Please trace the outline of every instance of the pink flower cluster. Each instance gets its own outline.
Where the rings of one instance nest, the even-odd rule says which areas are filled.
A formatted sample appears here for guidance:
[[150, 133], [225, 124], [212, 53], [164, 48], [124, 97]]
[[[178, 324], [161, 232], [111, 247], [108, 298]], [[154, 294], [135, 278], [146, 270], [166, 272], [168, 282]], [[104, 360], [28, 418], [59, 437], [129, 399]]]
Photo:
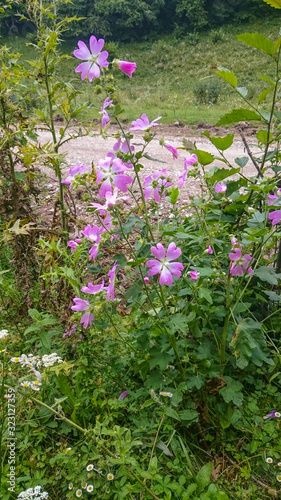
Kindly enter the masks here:
[[144, 180], [143, 187], [144, 195], [146, 200], [153, 195], [155, 202], [159, 202], [161, 198], [164, 198], [166, 193], [167, 188], [172, 185], [172, 181], [165, 168], [161, 172], [157, 172], [152, 175], [147, 176]]
[[252, 256], [248, 254], [242, 254], [241, 245], [238, 243], [236, 238], [231, 239], [232, 247], [233, 251], [229, 254], [229, 258], [233, 261], [230, 268], [230, 276], [241, 276], [245, 274], [252, 274], [253, 270], [250, 264], [253, 262]]

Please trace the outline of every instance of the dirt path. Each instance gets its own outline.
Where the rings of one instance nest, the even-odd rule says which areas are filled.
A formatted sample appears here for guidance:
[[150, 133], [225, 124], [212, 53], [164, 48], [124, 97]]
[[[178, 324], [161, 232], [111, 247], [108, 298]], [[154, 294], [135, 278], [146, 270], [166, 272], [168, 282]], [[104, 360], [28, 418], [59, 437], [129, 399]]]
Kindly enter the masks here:
[[[183, 127], [174, 125], [164, 126], [161, 125], [153, 130], [157, 132], [157, 137], [153, 139], [147, 148], [147, 152], [152, 158], [157, 158], [160, 162], [151, 161], [147, 159], [143, 158], [141, 163], [145, 166], [140, 175], [142, 179], [148, 175], [165, 168], [176, 182], [183, 170], [183, 161], [184, 157], [190, 154], [185, 150], [181, 150], [183, 137], [196, 143], [196, 147], [214, 154], [218, 156], [218, 152], [208, 139], [202, 133], [206, 127], [197, 129], [184, 126]], [[94, 136], [80, 137], [65, 144], [60, 151], [67, 153], [67, 159], [69, 166], [74, 166], [78, 161], [86, 165], [97, 164], [99, 160], [105, 157], [107, 153], [113, 151], [113, 146], [117, 139], [113, 137], [104, 138], [98, 135]], [[235, 133], [235, 138], [232, 147], [226, 151], [225, 155], [232, 165], [237, 167], [234, 161], [236, 157], [247, 156], [244, 145], [241, 138], [238, 133]], [[179, 201], [184, 204], [188, 201], [188, 193], [195, 194], [199, 192], [200, 188], [199, 182], [189, 177], [182, 188]], [[159, 144], [159, 139], [163, 137], [176, 148], [179, 148], [179, 159], [173, 160], [171, 153], [165, 148]], [[50, 181], [48, 185], [51, 192], [57, 192], [57, 183], [53, 173], [48, 169], [44, 169]], [[136, 151], [141, 150], [142, 137], [142, 133], [138, 131], [131, 142], [135, 145]], [[255, 168], [250, 159], [244, 170], [244, 174], [248, 176], [257, 174]], [[247, 135], [247, 140], [250, 145], [255, 144], [254, 131], [250, 129], [244, 131]], [[40, 143], [45, 143], [51, 139], [51, 135], [46, 132], [39, 132], [39, 139]], [[223, 136], [230, 132], [227, 130], [219, 130], [215, 128], [209, 130], [210, 134]], [[225, 165], [216, 158], [215, 162], [206, 168], [210, 168], [216, 165], [221, 168]], [[119, 131], [116, 127], [112, 126], [108, 132], [113, 135]], [[67, 177], [67, 168], [64, 169], [64, 177]], [[126, 132], [129, 128], [129, 125], [124, 127]]]

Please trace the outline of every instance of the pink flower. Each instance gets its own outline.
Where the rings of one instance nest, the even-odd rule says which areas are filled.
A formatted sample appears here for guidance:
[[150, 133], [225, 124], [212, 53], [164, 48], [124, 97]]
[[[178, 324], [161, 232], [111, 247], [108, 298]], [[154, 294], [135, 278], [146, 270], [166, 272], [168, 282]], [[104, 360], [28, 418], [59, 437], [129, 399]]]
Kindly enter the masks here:
[[189, 272], [189, 276], [192, 281], [195, 281], [199, 279], [200, 272], [194, 270]]
[[90, 248], [89, 253], [89, 261], [94, 260], [98, 254], [99, 248], [99, 244], [95, 244], [97, 245], [94, 245]]
[[253, 259], [249, 254], [246, 254], [242, 255], [242, 252], [240, 248], [235, 248], [233, 252], [229, 254], [229, 258], [234, 261], [230, 268], [230, 275], [233, 276], [241, 276], [245, 273], [250, 274], [254, 271], [250, 265], [250, 264]]
[[114, 294], [114, 289], [116, 273], [116, 269], [118, 266], [119, 265], [115, 262], [112, 268], [108, 273], [109, 278], [110, 278], [108, 287], [104, 287], [108, 292], [106, 298], [106, 299], [108, 302], [110, 298], [113, 303], [115, 295]]
[[113, 149], [115, 152], [119, 152], [120, 151], [125, 154], [129, 154], [135, 150], [134, 146], [130, 145], [130, 140], [128, 139], [126, 139], [122, 142], [121, 136], [114, 145], [113, 148]]
[[116, 60], [113, 62], [115, 62], [117, 67], [130, 78], [132, 78], [132, 76], [137, 67], [137, 65], [135, 62], [131, 62], [125, 61]]
[[80, 321], [81, 325], [82, 323], [85, 330], [88, 326], [89, 324], [91, 327], [95, 316], [88, 311], [89, 306], [89, 302], [85, 300], [76, 297], [72, 300], [75, 302], [75, 305], [70, 308], [74, 311], [87, 311], [83, 315]]
[[118, 201], [123, 200], [127, 200], [129, 196], [119, 197], [117, 201], [118, 189], [119, 188], [114, 188], [113, 194], [109, 191], [108, 190], [105, 194], [106, 201], [104, 205], [97, 203], [91, 203], [92, 206], [97, 210], [106, 212], [110, 207], [114, 206], [117, 202]]
[[104, 128], [105, 128], [106, 125], [110, 120], [109, 116], [106, 110], [106, 108], [110, 106], [113, 102], [113, 100], [109, 100], [109, 97], [107, 97], [104, 101], [104, 102], [101, 108], [100, 109], [101, 114], [102, 112], [101, 127]]
[[143, 280], [145, 284], [150, 284], [150, 279], [148, 277], [144, 277]]
[[[176, 148], [174, 147], [166, 141], [165, 142], [164, 140], [163, 145], [166, 149], [172, 153], [173, 157], [173, 159], [177, 159], [179, 155], [179, 154]], [[160, 142], [161, 144], [161, 141]]]
[[99, 192], [99, 197], [104, 197], [107, 191], [112, 192], [112, 183], [119, 189], [124, 192], [127, 192], [128, 189], [127, 184], [133, 183], [133, 179], [129, 176], [125, 175], [125, 171], [127, 170], [127, 166], [123, 163], [121, 159], [115, 157], [115, 155], [109, 152], [105, 159], [100, 160], [98, 164], [99, 168], [96, 169], [97, 175], [96, 185], [103, 181], [100, 187]]
[[171, 179], [167, 173], [166, 169], [163, 169], [162, 171], [154, 173], [152, 176], [150, 175], [145, 178], [143, 183], [145, 199], [146, 200], [153, 194], [155, 201], [158, 202], [165, 196], [165, 189], [171, 185], [172, 183]]
[[218, 193], [225, 193], [227, 189], [227, 185], [226, 184], [222, 182], [223, 183], [217, 183], [215, 186], [215, 191]]
[[184, 268], [182, 264], [177, 262], [170, 262], [176, 259], [181, 255], [181, 249], [176, 247], [175, 243], [173, 242], [169, 244], [166, 255], [165, 249], [161, 243], [159, 243], [155, 246], [151, 247], [151, 253], [155, 256], [157, 260], [153, 259], [147, 261], [146, 265], [151, 268], [148, 272], [149, 276], [153, 276], [160, 273], [159, 285], [163, 285], [166, 284], [170, 287], [173, 283], [173, 275], [178, 278], [181, 276], [181, 272]]
[[191, 166], [195, 163], [198, 162], [198, 158], [196, 154], [192, 154], [187, 158], [186, 156], [184, 159], [185, 164]]
[[80, 64], [76, 67], [75, 72], [77, 73], [81, 72], [81, 79], [84, 80], [88, 74], [88, 76], [90, 83], [94, 78], [98, 78], [100, 75], [100, 67], [107, 67], [109, 63], [107, 62], [108, 52], [106, 51], [101, 52], [104, 45], [104, 39], [97, 40], [95, 36], [92, 35], [89, 40], [90, 50], [83, 41], [78, 41], [78, 49], [74, 50], [73, 55], [77, 58], [86, 61]]
[[77, 242], [73, 240], [70, 240], [67, 242], [67, 246], [69, 246], [71, 250], [71, 252], [72, 254], [75, 250], [78, 244]]
[[100, 228], [96, 225], [92, 226], [88, 224], [81, 232], [85, 238], [94, 243], [99, 243], [101, 236], [100, 236], [105, 230], [102, 228]]
[[81, 299], [76, 296], [73, 300], [75, 303], [75, 305], [70, 308], [74, 311], [83, 311], [87, 310], [89, 306], [89, 302], [85, 300]]
[[85, 312], [80, 321], [81, 325], [82, 323], [85, 330], [89, 325], [91, 327], [94, 320], [94, 315], [89, 312]]
[[124, 399], [129, 395], [128, 391], [124, 391], [119, 397], [119, 399]]
[[262, 418], [264, 419], [279, 418], [281, 417], [281, 412], [279, 412], [275, 410], [272, 411]]
[[185, 157], [184, 160], [184, 170], [182, 174], [180, 176], [178, 180], [178, 185], [179, 189], [181, 189], [187, 177], [187, 167], [192, 165], [196, 162], [198, 161], [197, 155], [193, 154], [188, 157], [189, 158]]
[[90, 282], [89, 282], [87, 287], [85, 286], [84, 285], [81, 289], [81, 291], [85, 293], [94, 294], [99, 293], [102, 289], [103, 291], [104, 285], [104, 280], [102, 280], [102, 283], [97, 285], [94, 285]]
[[160, 116], [155, 119], [150, 123], [148, 118], [146, 114], [142, 114], [140, 118], [135, 121], [132, 122], [133, 127], [132, 127], [128, 130], [133, 131], [139, 131], [137, 130], [144, 131], [148, 131], [151, 127], [159, 125], [160, 124], [154, 123], [163, 117]]
[[272, 225], [275, 225], [279, 223], [281, 219], [281, 210], [278, 210], [271, 212], [268, 217], [268, 219], [272, 221]]
[[89, 171], [89, 167], [84, 165], [85, 164], [76, 163], [76, 165], [75, 166], [70, 168], [68, 173], [69, 173], [68, 177], [65, 179], [61, 181], [61, 183], [68, 184], [70, 185], [69, 189], [71, 189], [72, 182], [75, 178], [76, 175], [80, 174], [80, 175], [84, 174], [88, 169]]
[[208, 254], [213, 254], [213, 250], [211, 246], [209, 245], [206, 251]]

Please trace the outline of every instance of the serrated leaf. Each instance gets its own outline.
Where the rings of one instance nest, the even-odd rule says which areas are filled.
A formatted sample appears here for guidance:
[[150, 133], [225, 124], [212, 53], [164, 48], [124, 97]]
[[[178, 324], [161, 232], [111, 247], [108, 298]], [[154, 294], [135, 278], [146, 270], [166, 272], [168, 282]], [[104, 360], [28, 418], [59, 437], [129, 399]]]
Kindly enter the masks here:
[[274, 268], [266, 266], [260, 266], [260, 267], [254, 270], [253, 274], [263, 281], [264, 281], [273, 285], [277, 285], [278, 284], [278, 280], [281, 278], [281, 274], [276, 273]]
[[253, 350], [256, 349], [262, 353], [266, 353], [267, 349], [266, 341], [263, 333], [261, 324], [258, 322], [250, 318], [245, 318], [237, 327], [234, 335], [230, 345], [234, 350], [237, 365], [240, 369], [244, 369], [252, 358]]
[[263, 0], [264, 2], [273, 7], [277, 9], [281, 9], [281, 0]]
[[208, 303], [213, 304], [213, 302], [211, 294], [209, 290], [205, 288], [201, 287], [203, 288], [200, 288], [198, 294], [199, 298], [205, 298]]
[[193, 150], [192, 153], [196, 154], [198, 159], [198, 162], [202, 165], [204, 166], [209, 164], [213, 162], [214, 160], [214, 155], [212, 155], [212, 154], [202, 150]]
[[220, 393], [226, 403], [234, 402], [233, 403], [234, 405], [239, 406], [242, 404], [243, 398], [242, 390], [243, 388], [243, 384], [231, 378], [232, 377], [225, 376], [224, 378], [227, 383], [227, 386], [223, 387], [220, 391]]
[[209, 182], [210, 180], [211, 184], [216, 184], [214, 183], [219, 182], [235, 174], [240, 172], [240, 168], [233, 168], [227, 169], [215, 167], [214, 172], [209, 179]]
[[249, 161], [249, 157], [239, 157], [235, 158], [235, 163], [241, 167], [241, 168], [245, 167], [245, 166], [248, 162]]
[[278, 295], [276, 292], [272, 291], [264, 291], [264, 293], [268, 296], [270, 300], [278, 303], [281, 303], [281, 295]]
[[237, 78], [233, 72], [229, 70], [225, 69], [220, 69], [215, 73], [228, 83], [234, 88], [237, 86]]
[[189, 139], [183, 138], [182, 141], [183, 147], [188, 150], [193, 150], [195, 146], [195, 144], [191, 141]]
[[275, 52], [274, 45], [269, 38], [268, 38], [264, 35], [260, 33], [246, 33], [238, 35], [237, 34], [237, 39], [242, 42], [263, 52], [267, 54], [268, 55], [272, 56]]
[[251, 110], [241, 108], [233, 110], [231, 112], [226, 114], [218, 121], [216, 125], [218, 126], [245, 121], [260, 121], [261, 119], [261, 115]]
[[227, 149], [232, 146], [234, 138], [234, 134], [229, 134], [224, 137], [214, 137], [210, 136], [209, 132], [204, 132], [203, 136], [204, 135], [208, 137], [212, 143], [218, 150], [223, 151]]
[[13, 233], [18, 236], [19, 235], [26, 235], [30, 234], [28, 232], [31, 228], [32, 224], [33, 225], [35, 224], [32, 222], [30, 222], [20, 227], [21, 219], [17, 219], [13, 226], [8, 229], [9, 232]]

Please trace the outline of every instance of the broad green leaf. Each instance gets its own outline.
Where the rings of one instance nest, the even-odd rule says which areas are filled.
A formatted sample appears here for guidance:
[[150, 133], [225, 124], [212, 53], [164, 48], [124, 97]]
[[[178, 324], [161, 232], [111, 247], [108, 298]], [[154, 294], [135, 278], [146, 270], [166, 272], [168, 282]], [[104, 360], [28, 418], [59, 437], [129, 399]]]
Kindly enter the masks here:
[[281, 44], [281, 37], [275, 42], [274, 47], [275, 51], [276, 51], [280, 48]]
[[180, 416], [181, 420], [186, 421], [198, 421], [199, 417], [198, 413], [196, 410], [188, 409], [189, 410], [184, 410], [180, 412]]
[[181, 333], [187, 333], [188, 329], [188, 322], [186, 316], [180, 313], [177, 313], [173, 315], [169, 324], [171, 324], [173, 331], [175, 328], [175, 331], [179, 330], [183, 332]]
[[274, 45], [271, 40], [264, 35], [260, 33], [246, 33], [238, 35], [237, 34], [237, 39], [242, 42], [263, 52], [271, 56], [274, 54], [275, 50]]
[[210, 184], [214, 184], [217, 182], [219, 182], [231, 176], [240, 172], [240, 168], [233, 168], [227, 169], [215, 167], [210, 173], [212, 174], [209, 180], [212, 183]]
[[214, 160], [214, 155], [212, 155], [212, 154], [202, 150], [193, 150], [192, 153], [196, 154], [198, 159], [198, 162], [202, 165], [204, 166], [209, 164], [213, 162]]
[[171, 191], [170, 198], [172, 205], [176, 205], [175, 204], [177, 201], [179, 194], [179, 189], [177, 188], [172, 188]]
[[236, 358], [236, 363], [239, 368], [244, 369], [252, 358], [253, 350], [256, 349], [263, 353], [267, 353], [267, 346], [265, 338], [263, 333], [261, 324], [258, 322], [250, 318], [245, 318], [237, 327], [234, 335], [230, 345], [234, 350], [234, 354]]
[[225, 376], [224, 378], [227, 383], [227, 386], [222, 388], [220, 391], [220, 393], [226, 403], [234, 402], [233, 403], [234, 405], [239, 406], [242, 404], [243, 398], [242, 390], [243, 388], [243, 384], [231, 378], [232, 377]]
[[251, 110], [246, 109], [242, 108], [238, 108], [240, 109], [235, 109], [231, 111], [232, 112], [226, 114], [218, 121], [216, 125], [219, 126], [244, 121], [260, 121], [261, 119], [261, 115]]
[[216, 74], [219, 76], [228, 83], [234, 88], [237, 86], [237, 78], [233, 72], [225, 68], [223, 68], [216, 71]]
[[207, 136], [210, 140], [212, 143], [218, 150], [223, 151], [229, 148], [230, 148], [233, 143], [234, 138], [234, 134], [229, 134], [224, 137], [212, 137], [209, 132], [204, 132], [203, 135]]
[[281, 274], [276, 273], [274, 268], [266, 266], [261, 266], [256, 269], [255, 269], [253, 274], [263, 281], [264, 281], [271, 284], [272, 285], [278, 285], [278, 281], [281, 277]]
[[166, 414], [167, 416], [179, 421], [180, 421], [180, 419], [179, 414], [175, 411], [177, 410], [172, 409], [171, 407], [167, 407], [166, 412]]
[[200, 288], [198, 294], [199, 298], [205, 298], [208, 303], [213, 304], [212, 295], [211, 297], [211, 292], [206, 288], [202, 288], [204, 287]]
[[[257, 130], [256, 136], [258, 140], [261, 144], [266, 145], [268, 141], [268, 131], [266, 130], [259, 130], [258, 132]], [[269, 140], [271, 140], [273, 135], [270, 132], [269, 136]]]
[[159, 365], [160, 369], [164, 370], [168, 364], [170, 364], [172, 360], [170, 354], [163, 352], [162, 352], [157, 348], [153, 348], [152, 350], [151, 348], [149, 362], [151, 368], [155, 368], [154, 367]]
[[48, 350], [51, 348], [51, 336], [50, 332], [39, 332], [39, 336], [43, 347], [44, 348]]
[[61, 373], [60, 374], [56, 379], [57, 384], [62, 393], [67, 396], [71, 404], [74, 406], [76, 401], [75, 396], [71, 387], [66, 377], [66, 376]]
[[259, 96], [258, 97], [258, 103], [261, 103], [273, 89], [275, 87], [269, 87], [267, 88], [261, 92]]
[[249, 159], [249, 157], [239, 157], [235, 158], [235, 163], [238, 165], [242, 168], [248, 163]]
[[273, 7], [277, 9], [281, 9], [281, 0], [263, 0], [264, 2]]
[[197, 492], [200, 493], [205, 489], [205, 487], [209, 485], [211, 481], [212, 467], [212, 463], [210, 462], [206, 464], [201, 468], [196, 476], [195, 480], [197, 485]]

